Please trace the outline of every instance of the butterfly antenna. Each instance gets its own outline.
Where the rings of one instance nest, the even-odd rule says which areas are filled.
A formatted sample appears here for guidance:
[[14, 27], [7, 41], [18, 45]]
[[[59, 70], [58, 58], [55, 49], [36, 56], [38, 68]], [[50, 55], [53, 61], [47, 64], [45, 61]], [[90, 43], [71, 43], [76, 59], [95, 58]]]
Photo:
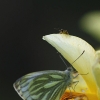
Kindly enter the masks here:
[[[65, 65], [67, 67], [68, 67], [66, 63], [63, 58], [59, 52], [56, 52], [60, 55], [59, 56]], [[71, 65], [76, 61], [84, 54], [85, 50], [82, 52], [82, 53]]]
[[59, 56], [65, 65], [67, 67], [68, 67], [66, 63], [63, 58], [59, 52], [56, 52], [60, 55]]
[[85, 50], [84, 50], [78, 58], [73, 62], [72, 63], [72, 64], [76, 61], [84, 54]]

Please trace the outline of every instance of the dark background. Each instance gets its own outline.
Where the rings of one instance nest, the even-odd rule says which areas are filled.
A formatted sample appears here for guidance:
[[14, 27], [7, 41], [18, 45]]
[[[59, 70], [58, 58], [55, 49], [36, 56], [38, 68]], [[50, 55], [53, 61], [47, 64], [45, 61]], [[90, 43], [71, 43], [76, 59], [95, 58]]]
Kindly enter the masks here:
[[32, 72], [42, 70], [52, 69], [61, 70], [65, 70], [65, 66], [59, 57], [54, 48], [45, 41], [42, 40], [42, 36], [49, 34], [55, 33], [59, 32], [53, 28], [66, 29], [71, 34], [82, 38], [86, 40], [88, 42], [95, 48], [99, 46], [99, 43], [90, 36], [82, 31], [79, 27], [79, 21], [82, 16], [86, 13], [90, 12], [91, 11], [100, 10], [100, 1], [93, 0], [89, 1], [81, 0], [0, 0], [0, 100], [22, 100], [17, 94], [13, 88], [13, 84], [17, 79], [26, 74]]

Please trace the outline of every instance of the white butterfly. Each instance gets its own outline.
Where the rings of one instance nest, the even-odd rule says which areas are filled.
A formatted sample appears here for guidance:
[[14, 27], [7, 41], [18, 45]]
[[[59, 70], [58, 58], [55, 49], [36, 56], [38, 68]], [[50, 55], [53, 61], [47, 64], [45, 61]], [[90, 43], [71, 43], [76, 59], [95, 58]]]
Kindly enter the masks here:
[[64, 71], [52, 70], [43, 71], [35, 72], [28, 74], [22, 77], [15, 82], [14, 85], [13, 85], [15, 89], [20, 96], [23, 100], [60, 100], [61, 97], [64, 92], [68, 86], [70, 86], [73, 82], [73, 71], [72, 67], [68, 67], [67, 70]]

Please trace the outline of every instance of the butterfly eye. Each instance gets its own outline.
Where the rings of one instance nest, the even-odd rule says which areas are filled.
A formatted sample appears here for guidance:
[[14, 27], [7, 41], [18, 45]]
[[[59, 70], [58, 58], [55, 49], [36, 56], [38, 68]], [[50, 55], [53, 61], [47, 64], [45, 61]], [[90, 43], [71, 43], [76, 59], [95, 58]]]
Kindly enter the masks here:
[[74, 70], [70, 67], [68, 67], [67, 69], [68, 71], [72, 71]]

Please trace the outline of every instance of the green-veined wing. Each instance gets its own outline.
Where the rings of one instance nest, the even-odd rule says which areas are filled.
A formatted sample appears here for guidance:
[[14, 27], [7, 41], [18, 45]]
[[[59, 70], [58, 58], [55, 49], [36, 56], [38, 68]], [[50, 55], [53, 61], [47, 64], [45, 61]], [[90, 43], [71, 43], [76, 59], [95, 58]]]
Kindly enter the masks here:
[[73, 77], [72, 75], [72, 71], [70, 70], [61, 71], [55, 70], [46, 70], [48, 71], [43, 71], [35, 72], [28, 74], [22, 77], [15, 82], [14, 85], [15, 90], [16, 90], [23, 100], [60, 100], [60, 99], [62, 95], [66, 89], [72, 82]]

